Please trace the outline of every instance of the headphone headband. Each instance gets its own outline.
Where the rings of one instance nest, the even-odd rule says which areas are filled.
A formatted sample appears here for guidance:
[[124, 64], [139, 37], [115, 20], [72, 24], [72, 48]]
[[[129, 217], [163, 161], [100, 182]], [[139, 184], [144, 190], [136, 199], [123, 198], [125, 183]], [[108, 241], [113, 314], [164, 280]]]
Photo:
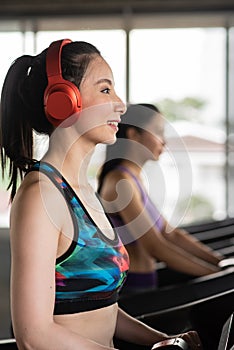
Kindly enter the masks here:
[[58, 76], [62, 78], [61, 59], [61, 55], [63, 46], [72, 42], [70, 39], [65, 39], [63, 40], [59, 40], [51, 43], [49, 47], [47, 52], [46, 65], [47, 76], [49, 80], [50, 78], [51, 77]]

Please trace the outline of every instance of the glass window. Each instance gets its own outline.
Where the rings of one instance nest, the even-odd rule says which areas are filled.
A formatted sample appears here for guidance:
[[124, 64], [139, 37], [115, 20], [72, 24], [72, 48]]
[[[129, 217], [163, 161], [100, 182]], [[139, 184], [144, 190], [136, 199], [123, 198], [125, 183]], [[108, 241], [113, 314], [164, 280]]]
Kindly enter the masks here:
[[[184, 29], [163, 29], [133, 30], [130, 34], [130, 100], [134, 103], [145, 102], [157, 104], [166, 118], [166, 128], [167, 146], [158, 164], [146, 164], [146, 172], [149, 183], [149, 190], [156, 203], [171, 222], [175, 224], [223, 218], [226, 214], [225, 209], [225, 175], [224, 171], [225, 161], [225, 57], [226, 33], [224, 28], [188, 28]], [[163, 180], [164, 192], [160, 193]]]
[[0, 76], [0, 89], [2, 88], [3, 82], [11, 63], [19, 56], [23, 54], [23, 36], [21, 32], [0, 32], [1, 48], [1, 55]]
[[227, 146], [228, 154], [227, 163], [228, 167], [227, 172], [227, 198], [228, 214], [232, 217], [234, 217], [234, 200], [233, 202], [234, 194], [234, 98], [233, 100], [234, 92], [234, 27], [231, 27], [229, 31], [229, 57], [228, 55], [229, 62], [228, 66], [229, 70], [228, 91], [228, 117], [227, 140]]

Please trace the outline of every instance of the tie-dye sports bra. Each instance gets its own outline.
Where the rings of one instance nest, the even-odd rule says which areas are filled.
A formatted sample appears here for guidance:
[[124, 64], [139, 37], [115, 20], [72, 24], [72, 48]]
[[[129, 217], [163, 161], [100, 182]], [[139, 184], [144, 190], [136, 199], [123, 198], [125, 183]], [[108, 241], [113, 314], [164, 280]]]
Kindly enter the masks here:
[[48, 176], [65, 198], [68, 207], [73, 221], [74, 229], [74, 236], [70, 246], [66, 252], [56, 260], [55, 272], [56, 290], [54, 314], [69, 314], [92, 310], [108, 306], [115, 303], [118, 299], [119, 292], [126, 278], [129, 265], [129, 259], [128, 254], [116, 232], [113, 240], [106, 237], [98, 228], [83, 205], [74, 191], [69, 184], [57, 170], [49, 164], [44, 162], [36, 162], [28, 171], [39, 171]]

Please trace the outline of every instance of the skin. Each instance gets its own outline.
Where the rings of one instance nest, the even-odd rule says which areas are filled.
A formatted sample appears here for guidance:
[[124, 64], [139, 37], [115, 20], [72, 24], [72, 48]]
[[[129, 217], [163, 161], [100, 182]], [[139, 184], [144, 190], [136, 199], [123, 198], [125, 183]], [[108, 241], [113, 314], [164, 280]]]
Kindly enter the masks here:
[[[54, 270], [56, 258], [65, 252], [69, 246], [73, 235], [73, 226], [64, 200], [44, 175], [36, 172], [31, 172], [24, 179], [18, 191], [12, 206], [11, 217], [11, 236], [12, 258], [11, 287], [11, 303], [13, 327], [19, 350], [35, 349], [40, 350], [113, 349], [113, 338], [114, 334], [123, 339], [149, 345], [171, 337], [163, 333], [156, 331], [131, 317], [118, 308], [117, 303], [107, 307], [87, 312], [63, 315], [53, 315], [55, 292]], [[83, 110], [76, 124], [69, 128], [60, 128], [56, 129], [50, 139], [49, 149], [42, 160], [50, 163], [58, 169], [71, 185], [93, 219], [109, 238], [113, 238], [114, 233], [92, 188], [88, 183], [86, 175], [88, 164], [97, 143], [114, 143], [116, 138], [117, 126], [109, 121], [119, 121], [125, 110], [125, 106], [114, 90], [114, 82], [111, 69], [103, 59], [97, 56], [89, 65], [80, 86], [80, 90], [83, 104]], [[188, 340], [192, 349], [196, 349], [200, 341], [197, 333], [193, 331], [183, 334], [184, 339]]]
[[[137, 239], [139, 244], [126, 244], [130, 259], [130, 271], [144, 273], [155, 271], [157, 260], [163, 261], [170, 267], [181, 272], [196, 276], [201, 276], [213, 273], [219, 271], [218, 263], [223, 257], [219, 254], [213, 251], [207, 246], [198, 241], [194, 237], [184, 230], [172, 227], [163, 216], [163, 228], [161, 233], [155, 225], [154, 225], [144, 207], [139, 189], [132, 177], [128, 173], [124, 172], [119, 169], [115, 169], [106, 175], [102, 189], [101, 194], [106, 212], [119, 214], [127, 228], [131, 233], [133, 240]], [[127, 136], [129, 143], [127, 147], [127, 154], [121, 164], [128, 169], [134, 174], [144, 187], [141, 176], [142, 168], [147, 161], [151, 160], [158, 161], [163, 149], [165, 143], [163, 132], [163, 115], [157, 115], [149, 124], [145, 126], [145, 130], [141, 132], [133, 128], [128, 129]]]

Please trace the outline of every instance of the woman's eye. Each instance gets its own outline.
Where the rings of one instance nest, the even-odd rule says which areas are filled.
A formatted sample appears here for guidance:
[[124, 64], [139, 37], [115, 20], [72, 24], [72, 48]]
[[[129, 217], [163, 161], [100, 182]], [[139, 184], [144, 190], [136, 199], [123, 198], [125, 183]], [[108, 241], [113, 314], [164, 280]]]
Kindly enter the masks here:
[[110, 88], [106, 88], [101, 91], [102, 92], [106, 94], [109, 94], [110, 92]]

